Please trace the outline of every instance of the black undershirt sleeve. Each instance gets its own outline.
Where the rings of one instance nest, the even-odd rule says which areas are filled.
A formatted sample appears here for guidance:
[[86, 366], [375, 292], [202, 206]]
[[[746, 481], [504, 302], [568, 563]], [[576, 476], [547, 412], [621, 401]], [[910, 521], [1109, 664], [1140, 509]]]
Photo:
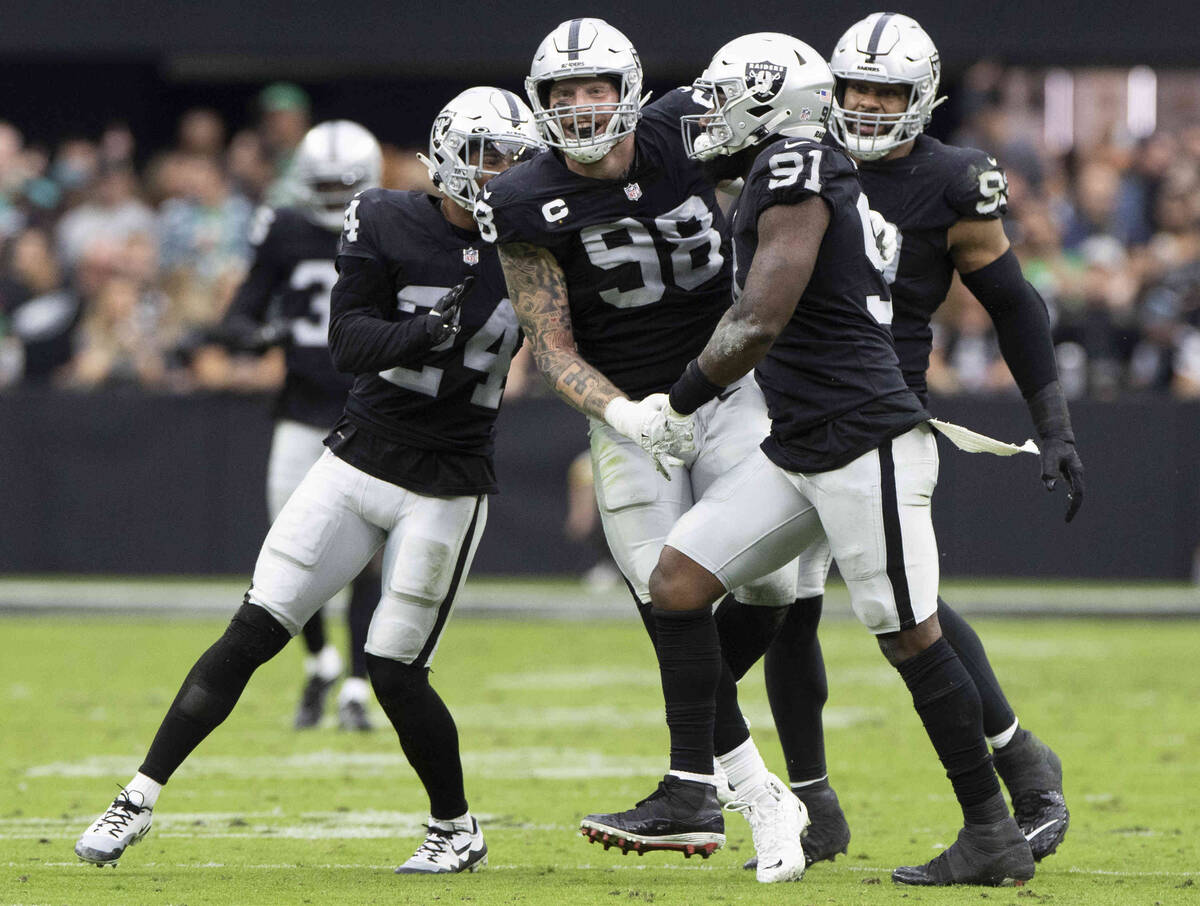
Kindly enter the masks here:
[[335, 367], [341, 372], [358, 374], [418, 364], [432, 346], [426, 325], [427, 315], [400, 322], [389, 321], [385, 316], [394, 303], [394, 295], [390, 280], [382, 264], [373, 259], [342, 255], [337, 258], [339, 277], [332, 291], [329, 346]]
[[1002, 355], [1024, 397], [1029, 398], [1057, 378], [1057, 370], [1046, 305], [1034, 287], [1025, 280], [1015, 254], [1010, 249], [991, 263], [970, 273], [961, 275], [964, 286], [974, 294], [988, 313], [994, 323]]

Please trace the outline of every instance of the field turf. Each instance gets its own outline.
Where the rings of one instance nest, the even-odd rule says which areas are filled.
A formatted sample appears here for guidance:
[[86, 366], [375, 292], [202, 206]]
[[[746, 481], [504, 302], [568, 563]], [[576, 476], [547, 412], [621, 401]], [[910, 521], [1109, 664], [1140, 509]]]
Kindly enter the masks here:
[[[849, 857], [812, 867], [800, 884], [760, 886], [740, 864], [752, 852], [748, 827], [739, 815], [727, 816], [728, 846], [708, 861], [658, 853], [641, 858], [588, 844], [575, 829], [584, 813], [624, 808], [651, 791], [665, 769], [666, 738], [656, 666], [636, 620], [573, 621], [459, 616], [451, 623], [432, 677], [459, 722], [470, 802], [486, 830], [491, 865], [476, 875], [423, 879], [391, 873], [419, 843], [428, 802], [376, 707], [377, 731], [352, 737], [329, 726], [298, 734], [289, 727], [300, 681], [300, 653], [292, 646], [256, 675], [234, 714], [182, 767], [160, 798], [152, 832], [111, 870], [83, 865], [72, 854], [74, 840], [134, 772], [187, 667], [223, 629], [224, 620], [59, 614], [0, 616], [0, 904], [577, 904], [819, 904], [940, 903], [1200, 904], [1200, 620], [975, 619], [1022, 721], [1055, 747], [1064, 761], [1072, 828], [1058, 853], [1042, 863], [1034, 880], [1021, 888], [928, 890], [894, 887], [888, 876], [894, 865], [925, 861], [951, 841], [960, 824], [958, 809], [900, 681], [860, 626], [832, 620], [821, 631], [832, 687], [826, 722], [831, 774], [853, 829]], [[758, 669], [742, 683], [743, 704], [769, 765], [783, 771]]]

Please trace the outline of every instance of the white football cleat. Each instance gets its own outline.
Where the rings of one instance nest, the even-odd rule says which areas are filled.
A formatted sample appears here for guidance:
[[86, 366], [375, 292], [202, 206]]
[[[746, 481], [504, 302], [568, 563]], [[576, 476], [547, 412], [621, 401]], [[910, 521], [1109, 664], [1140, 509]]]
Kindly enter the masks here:
[[75, 852], [80, 859], [98, 866], [115, 865], [126, 848], [139, 842], [150, 830], [152, 819], [152, 808], [140, 804], [143, 800], [141, 792], [122, 790], [105, 813], [98, 818], [81, 836], [75, 846]]
[[756, 878], [760, 883], [769, 883], [800, 880], [804, 876], [806, 861], [801, 840], [802, 833], [809, 822], [806, 807], [775, 775], [769, 773], [763, 784], [746, 790], [738, 799], [725, 805], [726, 810], [741, 812], [750, 824], [757, 857]]
[[431, 874], [473, 872], [487, 865], [487, 847], [477, 821], [469, 814], [463, 819], [441, 821], [429, 820], [427, 836], [409, 860], [394, 870], [398, 874]]

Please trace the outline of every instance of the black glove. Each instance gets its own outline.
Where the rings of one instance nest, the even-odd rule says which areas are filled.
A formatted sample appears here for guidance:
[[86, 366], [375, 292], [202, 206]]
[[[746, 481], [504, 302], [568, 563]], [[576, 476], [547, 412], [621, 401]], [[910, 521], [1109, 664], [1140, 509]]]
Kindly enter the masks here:
[[436, 346], [456, 335], [460, 329], [459, 318], [462, 301], [472, 288], [475, 276], [467, 276], [460, 284], [454, 287], [436, 302], [426, 319], [425, 325], [431, 345]]
[[1083, 467], [1075, 447], [1075, 440], [1065, 399], [1060, 383], [1054, 380], [1026, 400], [1040, 441], [1042, 479], [1048, 491], [1053, 491], [1058, 478], [1064, 478], [1068, 486], [1068, 505], [1065, 518], [1069, 523], [1081, 507], [1084, 492]]

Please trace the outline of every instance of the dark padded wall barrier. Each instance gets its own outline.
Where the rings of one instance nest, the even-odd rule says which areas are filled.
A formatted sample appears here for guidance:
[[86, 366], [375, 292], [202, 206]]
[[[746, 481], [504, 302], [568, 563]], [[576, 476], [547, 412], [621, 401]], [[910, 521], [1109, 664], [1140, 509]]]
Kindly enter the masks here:
[[[0, 573], [249, 574], [266, 529], [264, 477], [271, 432], [270, 402], [266, 399], [222, 396], [176, 397], [113, 392], [81, 396], [11, 390], [0, 396]], [[959, 452], [941, 440], [941, 474], [933, 508], [945, 575], [1186, 578], [1200, 531], [1200, 405], [1149, 399], [1114, 403], [1075, 403], [1073, 410], [1088, 478], [1085, 507], [1072, 525], [1063, 524], [1064, 497], [1043, 491], [1035, 458], [1025, 454], [1008, 459]], [[586, 552], [562, 539], [567, 464], [586, 447], [586, 420], [555, 399], [534, 399], [507, 405], [499, 420], [498, 465], [503, 493], [494, 499], [474, 570], [482, 574], [567, 573], [585, 568]], [[1020, 401], [955, 399], [934, 402], [938, 416], [1017, 443], [1030, 435], [1029, 419]]]

